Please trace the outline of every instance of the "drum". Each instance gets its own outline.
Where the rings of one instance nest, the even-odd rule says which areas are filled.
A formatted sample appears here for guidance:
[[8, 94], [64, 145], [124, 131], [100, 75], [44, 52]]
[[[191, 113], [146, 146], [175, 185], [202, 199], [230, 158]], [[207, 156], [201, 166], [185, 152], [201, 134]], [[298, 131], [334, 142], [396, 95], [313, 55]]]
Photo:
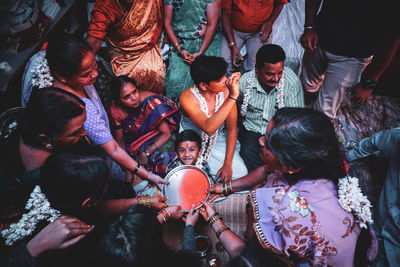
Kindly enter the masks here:
[[209, 194], [207, 193], [207, 189], [210, 188], [211, 183], [210, 179], [205, 172], [201, 169], [195, 166], [191, 165], [182, 165], [170, 171], [165, 178], [165, 179], [169, 180], [169, 184], [165, 184], [162, 189], [163, 195], [168, 198], [167, 203], [170, 206], [181, 205], [181, 212], [188, 212], [193, 204], [195, 205], [195, 209], [202, 207], [201, 200], [207, 201]]

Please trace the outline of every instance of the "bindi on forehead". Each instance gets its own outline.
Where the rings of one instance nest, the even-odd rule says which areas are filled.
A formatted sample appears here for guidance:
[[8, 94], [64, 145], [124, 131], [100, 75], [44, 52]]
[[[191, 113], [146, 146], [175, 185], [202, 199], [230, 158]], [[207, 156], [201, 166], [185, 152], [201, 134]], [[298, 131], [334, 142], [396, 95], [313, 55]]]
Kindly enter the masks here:
[[197, 147], [197, 146], [196, 142], [190, 141], [183, 141], [185, 142], [181, 142], [178, 146], [180, 148], [186, 148]]

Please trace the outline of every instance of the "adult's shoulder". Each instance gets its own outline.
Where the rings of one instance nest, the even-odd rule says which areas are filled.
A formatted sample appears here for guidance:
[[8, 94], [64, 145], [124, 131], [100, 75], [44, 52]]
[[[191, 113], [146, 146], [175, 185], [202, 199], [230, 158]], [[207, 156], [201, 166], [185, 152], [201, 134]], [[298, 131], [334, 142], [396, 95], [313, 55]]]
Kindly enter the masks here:
[[187, 88], [189, 89], [184, 90], [180, 96], [179, 98], [179, 102], [181, 106], [186, 104], [188, 100], [190, 100], [192, 97], [191, 89], [193, 88]]
[[298, 79], [298, 75], [290, 68], [285, 66], [284, 69], [283, 73], [284, 73], [285, 76], [294, 77]]
[[296, 86], [300, 85], [301, 87], [301, 82], [297, 74], [292, 70], [289, 67], [285, 67], [283, 73], [285, 77], [285, 80], [289, 83]]

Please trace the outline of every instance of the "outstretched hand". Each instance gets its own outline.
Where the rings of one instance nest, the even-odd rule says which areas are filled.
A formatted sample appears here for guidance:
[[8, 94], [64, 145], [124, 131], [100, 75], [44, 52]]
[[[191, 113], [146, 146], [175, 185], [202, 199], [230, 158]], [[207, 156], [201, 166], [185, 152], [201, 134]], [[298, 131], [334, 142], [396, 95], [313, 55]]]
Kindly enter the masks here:
[[161, 188], [163, 184], [168, 184], [169, 182], [169, 181], [162, 178], [156, 174], [150, 172], [149, 177], [148, 175], [148, 180], [152, 182], [160, 189], [163, 189]]
[[159, 210], [167, 206], [167, 204], [165, 203], [168, 199], [167, 197], [159, 196], [154, 196], [152, 197], [151, 198], [151, 205], [154, 209]]
[[181, 219], [181, 218], [186, 214], [180, 211], [181, 210], [181, 206], [170, 206], [165, 208], [169, 213], [170, 217], [171, 218], [177, 220]]
[[225, 196], [223, 192], [223, 184], [213, 184], [207, 191], [207, 193], [210, 193], [210, 197], [209, 197], [208, 201], [211, 202], [216, 199]]
[[73, 217], [66, 216], [62, 216], [53, 222], [49, 224], [44, 228], [35, 236], [28, 242], [27, 247], [28, 251], [31, 253], [32, 257], [36, 257], [42, 253], [49, 250], [65, 249], [76, 243], [84, 237], [88, 233], [93, 229], [93, 227], [82, 222], [78, 219]]
[[200, 213], [207, 222], [208, 220], [216, 211], [213, 205], [208, 201], [207, 202], [203, 200], [202, 202], [203, 206], [200, 209]]
[[194, 226], [196, 223], [198, 219], [200, 211], [200, 209], [199, 209], [195, 211], [194, 210], [195, 207], [193, 203], [191, 207], [191, 208], [186, 216], [186, 218], [184, 218], [185, 224], [186, 226], [190, 225]]

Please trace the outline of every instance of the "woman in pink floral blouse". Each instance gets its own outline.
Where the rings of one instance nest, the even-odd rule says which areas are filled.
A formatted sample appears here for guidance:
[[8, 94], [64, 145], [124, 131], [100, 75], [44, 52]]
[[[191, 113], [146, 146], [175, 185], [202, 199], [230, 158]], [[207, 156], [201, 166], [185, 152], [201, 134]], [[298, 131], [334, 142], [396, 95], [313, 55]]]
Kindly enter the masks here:
[[260, 157], [266, 164], [243, 178], [220, 185], [214, 185], [209, 192], [230, 194], [229, 193], [251, 188], [262, 182], [262, 187], [252, 190], [249, 197], [253, 214], [250, 224], [257, 240], [266, 249], [306, 266], [368, 266], [376, 255], [376, 240], [368, 224], [372, 223], [369, 200], [360, 192], [357, 178], [347, 177], [342, 154], [339, 149], [339, 143], [329, 118], [317, 111], [301, 108], [283, 108], [278, 111], [268, 125], [266, 135], [260, 138]]

